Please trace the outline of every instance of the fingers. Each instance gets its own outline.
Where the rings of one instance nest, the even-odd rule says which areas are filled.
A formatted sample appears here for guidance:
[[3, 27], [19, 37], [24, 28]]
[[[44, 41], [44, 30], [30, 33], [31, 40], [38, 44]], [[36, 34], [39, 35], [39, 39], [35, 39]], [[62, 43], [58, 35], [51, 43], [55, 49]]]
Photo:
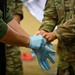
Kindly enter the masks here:
[[41, 60], [39, 63], [41, 67], [43, 70], [48, 70], [46, 71], [50, 70], [50, 67], [47, 61], [45, 60]]
[[41, 30], [36, 33], [38, 35], [42, 35], [47, 32], [43, 30]]
[[46, 70], [42, 62], [42, 60], [38, 54], [37, 53], [38, 62], [40, 66], [43, 70]]
[[40, 66], [43, 70], [50, 70], [50, 67], [46, 59], [42, 59], [37, 53], [38, 62]]
[[50, 55], [48, 55], [48, 59], [53, 63], [55, 63], [53, 59]]
[[45, 47], [45, 51], [48, 53], [55, 53], [57, 52], [46, 45]]
[[49, 64], [45, 61], [47, 60], [42, 60], [42, 63], [45, 69], [45, 70], [49, 70], [50, 69]]
[[41, 35], [48, 41], [46, 42], [50, 42], [51, 38], [48, 34], [49, 33], [43, 30], [41, 30], [36, 33], [38, 35]]
[[53, 36], [49, 33], [44, 33], [42, 36], [49, 42], [51, 42], [53, 40]]
[[48, 34], [50, 33], [43, 31], [39, 31], [38, 30], [37, 35], [42, 35], [49, 43], [52, 39], [52, 36]]
[[47, 70], [50, 70], [50, 66], [47, 60], [45, 60], [45, 63], [48, 68]]
[[55, 58], [55, 55], [56, 51], [52, 49], [47, 46], [45, 46], [45, 50], [47, 54], [47, 58], [49, 53], [50, 56], [49, 57], [51, 61], [51, 58]]
[[39, 60], [39, 64], [42, 69], [45, 70], [46, 70], [41, 60]]
[[56, 53], [52, 52], [50, 54], [52, 58], [55, 58], [55, 54]]
[[46, 48], [49, 49], [49, 53], [56, 53], [56, 51], [50, 48]]
[[41, 30], [37, 32], [37, 35], [39, 35], [39, 34], [43, 36], [47, 41], [47, 42], [51, 42], [56, 39], [56, 34], [55, 36], [54, 32], [47, 32], [43, 30]]

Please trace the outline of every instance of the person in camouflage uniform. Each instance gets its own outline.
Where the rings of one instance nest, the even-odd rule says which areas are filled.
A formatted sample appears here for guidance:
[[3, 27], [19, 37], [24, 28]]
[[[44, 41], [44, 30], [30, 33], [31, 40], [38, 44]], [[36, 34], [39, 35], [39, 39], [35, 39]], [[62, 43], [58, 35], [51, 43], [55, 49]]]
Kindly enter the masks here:
[[[47, 0], [45, 5], [44, 14], [44, 19], [43, 17], [42, 25], [40, 27], [38, 32], [36, 33], [39, 34], [40, 34], [44, 36], [48, 42], [51, 42], [57, 38], [58, 39], [57, 52], [57, 53], [59, 56], [58, 66], [57, 75], [75, 75], [75, 39], [74, 41], [75, 37], [75, 0]], [[58, 27], [56, 30], [55, 27], [58, 26]]]
[[[23, 75], [23, 69], [21, 57], [21, 53], [18, 46], [8, 45], [6, 45], [6, 75]], [[23, 13], [22, 9], [23, 5], [21, 0], [10, 0], [12, 1], [8, 0], [7, 1], [7, 6], [9, 9], [9, 10], [13, 15], [15, 20], [20, 24], [20, 22], [23, 18]]]
[[[0, 42], [7, 44], [9, 44], [15, 46], [20, 46], [30, 48], [36, 50], [36, 53], [38, 49], [39, 50], [40, 49], [41, 51], [44, 47], [44, 49], [47, 53], [50, 53], [46, 50], [45, 50], [44, 46], [45, 48], [46, 44], [46, 39], [42, 36], [40, 35], [36, 36], [38, 35], [33, 36], [29, 36], [29, 34], [27, 34], [27, 32], [22, 29], [19, 25], [20, 24], [16, 22], [16, 21], [10, 13], [9, 10], [7, 10], [4, 12], [1, 10], [3, 9], [1, 5], [3, 5], [4, 6], [2, 1], [4, 0], [2, 0], [0, 3]], [[5, 15], [5, 19], [4, 21], [3, 17]], [[1, 70], [1, 65], [0, 67], [0, 72]], [[6, 71], [3, 71], [0, 73], [4, 72]], [[44, 53], [44, 51], [41, 52]], [[42, 63], [44, 61], [43, 59]], [[7, 13], [5, 14], [3, 13]], [[37, 45], [36, 43], [37, 41]], [[12, 67], [12, 64], [11, 65]]]

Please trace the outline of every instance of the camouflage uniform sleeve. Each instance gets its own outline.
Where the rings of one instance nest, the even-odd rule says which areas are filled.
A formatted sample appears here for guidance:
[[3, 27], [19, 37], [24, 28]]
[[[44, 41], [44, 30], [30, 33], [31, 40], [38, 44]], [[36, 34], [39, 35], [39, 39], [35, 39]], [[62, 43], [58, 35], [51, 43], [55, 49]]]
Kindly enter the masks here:
[[7, 11], [6, 16], [6, 23], [7, 23], [13, 19], [13, 15], [11, 13]]
[[44, 16], [41, 27], [38, 29], [48, 31], [53, 31], [57, 23], [56, 24], [57, 20], [57, 14], [54, 2], [54, 0], [47, 0], [46, 5], [45, 3]]
[[6, 33], [8, 28], [6, 24], [2, 19], [2, 11], [0, 9], [0, 40]]
[[23, 5], [21, 0], [11, 0], [13, 1], [8, 0], [7, 3], [9, 9], [12, 14], [16, 14], [20, 16], [22, 21], [23, 18], [23, 13], [22, 9]]
[[54, 31], [55, 34], [57, 38], [61, 41], [64, 41], [62, 42], [66, 45], [73, 45], [74, 42], [75, 44], [74, 38], [75, 40], [75, 19], [71, 19], [67, 21], [63, 24], [64, 25], [59, 26], [57, 30]]

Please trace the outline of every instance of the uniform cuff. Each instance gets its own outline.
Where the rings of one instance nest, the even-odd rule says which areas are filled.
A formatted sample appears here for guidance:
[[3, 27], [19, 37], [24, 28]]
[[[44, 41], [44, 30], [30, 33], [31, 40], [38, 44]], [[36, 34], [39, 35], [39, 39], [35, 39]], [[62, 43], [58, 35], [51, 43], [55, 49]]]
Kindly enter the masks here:
[[6, 23], [7, 23], [13, 19], [13, 15], [9, 12], [6, 14]]
[[6, 33], [8, 28], [5, 22], [1, 19], [0, 20], [0, 40]]

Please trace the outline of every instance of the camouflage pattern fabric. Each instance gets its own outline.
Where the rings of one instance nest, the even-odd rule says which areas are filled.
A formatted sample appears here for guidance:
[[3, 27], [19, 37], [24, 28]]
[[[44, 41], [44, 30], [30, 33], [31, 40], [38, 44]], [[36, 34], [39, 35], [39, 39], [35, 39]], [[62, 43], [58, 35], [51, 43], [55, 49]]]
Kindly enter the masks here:
[[[75, 41], [74, 42], [75, 36], [75, 0], [47, 0], [44, 11], [44, 16], [41, 27], [40, 26], [39, 30], [44, 30], [50, 32], [52, 32], [53, 31], [58, 39], [57, 54], [58, 52], [59, 58], [59, 62], [58, 66], [62, 69], [68, 68], [70, 65], [72, 63], [75, 63]], [[54, 29], [57, 25], [58, 27], [55, 31]], [[74, 67], [73, 68], [75, 73], [75, 64], [74, 64]]]
[[9, 9], [9, 11], [13, 14], [19, 14], [21, 17], [21, 21], [23, 18], [23, 10], [22, 12], [23, 5], [21, 0], [8, 0], [7, 2], [7, 6]]
[[57, 70], [57, 75], [75, 75], [75, 66], [74, 68], [75, 64], [75, 63], [73, 63], [67, 68], [63, 69], [62, 70], [59, 66]]
[[[6, 45], [6, 75], [23, 75], [23, 69], [21, 57], [21, 51], [20, 53], [19, 47], [10, 45]], [[23, 19], [23, 13], [22, 8], [23, 4], [22, 6], [22, 1], [20, 0], [8, 0], [7, 3], [7, 5], [9, 9], [8, 9], [14, 16], [14, 14], [18, 14], [22, 17], [20, 18]]]
[[12, 46], [8, 45], [6, 47], [6, 75], [23, 75], [23, 68], [21, 58], [21, 53], [19, 49], [20, 48], [16, 46]]

